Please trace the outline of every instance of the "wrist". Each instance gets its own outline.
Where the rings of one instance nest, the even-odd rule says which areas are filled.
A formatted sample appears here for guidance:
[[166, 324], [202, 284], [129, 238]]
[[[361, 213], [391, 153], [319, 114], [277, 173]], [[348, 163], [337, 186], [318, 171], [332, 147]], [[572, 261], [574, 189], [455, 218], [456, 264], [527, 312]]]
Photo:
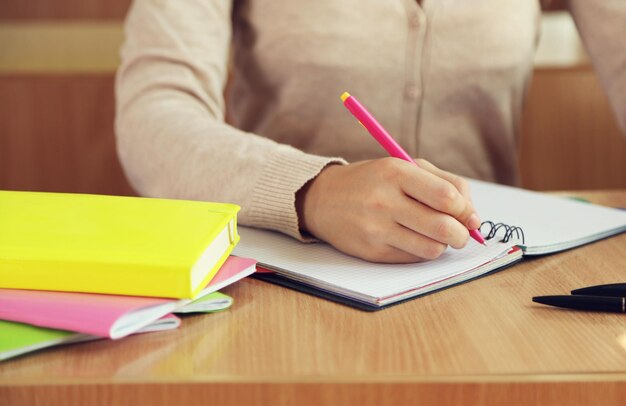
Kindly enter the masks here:
[[295, 201], [295, 206], [298, 219], [299, 228], [301, 233], [310, 235], [317, 238], [317, 219], [324, 198], [327, 181], [333, 176], [332, 173], [343, 165], [337, 164], [330, 164], [321, 170], [319, 174], [304, 185], [296, 192]]

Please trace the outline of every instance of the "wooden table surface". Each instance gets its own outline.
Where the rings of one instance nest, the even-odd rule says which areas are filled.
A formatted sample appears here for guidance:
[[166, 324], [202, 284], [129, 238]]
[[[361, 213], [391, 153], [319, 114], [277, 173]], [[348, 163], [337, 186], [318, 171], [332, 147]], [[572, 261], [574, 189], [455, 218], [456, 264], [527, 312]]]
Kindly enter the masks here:
[[[214, 404], [219, 405], [296, 404], [304, 405], [341, 404], [379, 405], [430, 404], [456, 405], [545, 404], [623, 404], [626, 399], [626, 315], [562, 310], [532, 303], [532, 295], [567, 294], [572, 289], [590, 285], [626, 281], [626, 233], [584, 247], [523, 262], [502, 272], [374, 313], [363, 312], [249, 278], [222, 291], [236, 298], [233, 307], [223, 313], [187, 316], [178, 330], [128, 337], [118, 341], [99, 341], [49, 349], [0, 363], [0, 405], [56, 404], [71, 405], [104, 404], [109, 405]], [[576, 195], [607, 205], [626, 207], [626, 191], [580, 193]]]

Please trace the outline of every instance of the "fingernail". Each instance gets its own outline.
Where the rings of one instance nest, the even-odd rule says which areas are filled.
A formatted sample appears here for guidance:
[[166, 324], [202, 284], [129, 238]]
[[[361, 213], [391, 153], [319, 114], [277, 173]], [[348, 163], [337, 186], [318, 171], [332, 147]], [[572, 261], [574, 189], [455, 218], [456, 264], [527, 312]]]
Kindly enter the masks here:
[[472, 230], [475, 229], [479, 228], [481, 224], [481, 222], [478, 216], [475, 213], [470, 216], [470, 217], [467, 224], [468, 228]]

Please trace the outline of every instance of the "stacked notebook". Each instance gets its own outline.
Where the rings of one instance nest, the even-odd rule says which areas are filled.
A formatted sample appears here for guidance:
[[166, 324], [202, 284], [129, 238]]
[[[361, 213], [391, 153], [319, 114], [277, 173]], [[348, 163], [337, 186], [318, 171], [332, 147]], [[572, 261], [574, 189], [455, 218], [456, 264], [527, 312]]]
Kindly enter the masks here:
[[242, 227], [239, 230], [243, 242], [235, 248], [234, 254], [255, 258], [267, 272], [254, 274], [256, 278], [366, 310], [375, 310], [464, 282], [505, 268], [530, 255], [550, 254], [580, 246], [626, 231], [626, 211], [591, 204], [570, 199], [516, 188], [471, 180], [472, 198], [477, 211], [485, 222], [481, 230], [487, 239], [487, 248], [471, 240], [465, 248], [458, 250], [448, 248], [438, 260], [414, 264], [396, 265], [370, 263], [344, 254], [324, 243], [304, 244], [277, 233]]
[[27, 192], [0, 191], [0, 321], [0, 360], [49, 346], [103, 338], [119, 339], [132, 334], [167, 330], [180, 326], [180, 319], [171, 313], [211, 312], [229, 308], [233, 299], [217, 291], [255, 272], [255, 260], [229, 256], [239, 239], [236, 221], [238, 207], [234, 205], [191, 201], [114, 196]]

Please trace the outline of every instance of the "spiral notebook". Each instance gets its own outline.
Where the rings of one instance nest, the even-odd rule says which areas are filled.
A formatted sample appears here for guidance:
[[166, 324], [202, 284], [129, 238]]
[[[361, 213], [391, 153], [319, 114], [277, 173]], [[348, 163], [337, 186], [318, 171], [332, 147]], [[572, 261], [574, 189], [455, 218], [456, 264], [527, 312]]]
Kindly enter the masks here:
[[268, 271], [255, 273], [256, 278], [366, 310], [375, 310], [464, 282], [505, 268], [522, 259], [523, 255], [547, 254], [572, 248], [626, 231], [626, 211], [594, 205], [562, 197], [477, 181], [470, 181], [474, 204], [485, 223], [481, 230], [488, 239], [486, 248], [472, 240], [461, 250], [448, 248], [439, 259], [423, 263], [395, 265], [370, 263], [344, 254], [324, 243], [304, 244], [278, 233], [244, 227], [240, 227], [241, 241], [233, 253], [257, 259], [259, 267]]

